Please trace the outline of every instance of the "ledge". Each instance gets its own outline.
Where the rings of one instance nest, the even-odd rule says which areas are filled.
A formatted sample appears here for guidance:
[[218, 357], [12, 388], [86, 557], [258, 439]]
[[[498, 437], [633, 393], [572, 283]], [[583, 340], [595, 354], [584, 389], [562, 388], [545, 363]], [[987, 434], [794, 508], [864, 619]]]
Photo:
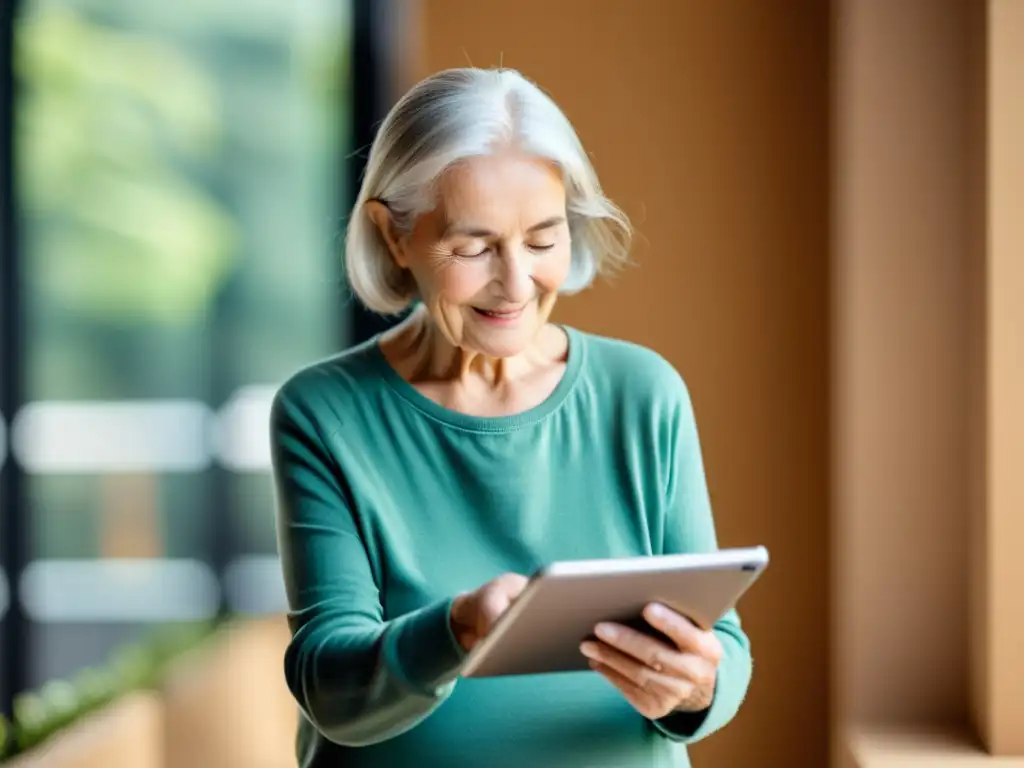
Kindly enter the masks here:
[[967, 732], [947, 729], [908, 726], [903, 728], [865, 727], [851, 729], [847, 741], [853, 767], [858, 768], [994, 768], [1024, 768], [1024, 757], [994, 757], [986, 753]]
[[35, 748], [5, 764], [6, 768], [109, 768], [113, 766], [130, 766], [134, 768], [160, 768], [163, 764], [163, 708], [159, 697], [149, 692], [131, 693], [103, 708], [87, 715]]
[[224, 629], [202, 646], [177, 659], [167, 671], [162, 688], [165, 714], [166, 754], [162, 768], [189, 768], [211, 766], [230, 768], [237, 766], [296, 766], [295, 734], [298, 723], [298, 708], [288, 689], [281, 669], [290, 634], [285, 616], [275, 616], [247, 619]]

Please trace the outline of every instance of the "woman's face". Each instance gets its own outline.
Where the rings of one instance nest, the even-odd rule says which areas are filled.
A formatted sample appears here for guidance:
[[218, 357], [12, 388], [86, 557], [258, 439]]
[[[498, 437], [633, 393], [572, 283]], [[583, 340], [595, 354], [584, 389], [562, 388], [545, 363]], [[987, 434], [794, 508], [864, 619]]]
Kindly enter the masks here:
[[422, 300], [439, 329], [453, 345], [490, 357], [511, 357], [522, 352], [548, 320], [560, 288], [569, 271], [571, 257], [570, 236], [566, 216], [566, 196], [561, 174], [553, 164], [534, 157], [512, 154], [469, 158], [449, 170], [439, 181], [437, 207], [417, 220], [411, 233], [391, 246], [397, 263], [413, 274]]

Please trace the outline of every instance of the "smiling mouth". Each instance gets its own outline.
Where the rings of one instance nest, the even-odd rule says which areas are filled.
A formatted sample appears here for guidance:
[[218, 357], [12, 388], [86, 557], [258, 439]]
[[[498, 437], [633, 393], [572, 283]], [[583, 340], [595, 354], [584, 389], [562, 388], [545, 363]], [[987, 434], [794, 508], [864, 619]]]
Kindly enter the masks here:
[[474, 311], [485, 317], [497, 320], [512, 320], [517, 318], [522, 315], [524, 307], [508, 310], [487, 310], [474, 307]]

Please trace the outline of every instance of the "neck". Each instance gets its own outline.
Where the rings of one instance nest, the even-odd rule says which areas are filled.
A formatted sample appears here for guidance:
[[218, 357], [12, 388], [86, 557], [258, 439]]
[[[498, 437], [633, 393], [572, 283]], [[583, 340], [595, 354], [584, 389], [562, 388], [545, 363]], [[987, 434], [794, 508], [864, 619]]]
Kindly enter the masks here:
[[542, 327], [530, 345], [521, 353], [512, 357], [492, 357], [473, 350], [469, 350], [452, 343], [433, 320], [424, 307], [418, 307], [409, 317], [382, 339], [382, 346], [386, 355], [401, 375], [411, 382], [479, 382], [496, 389], [526, 375], [539, 364], [550, 362], [552, 357], [561, 354], [554, 347], [549, 327]]

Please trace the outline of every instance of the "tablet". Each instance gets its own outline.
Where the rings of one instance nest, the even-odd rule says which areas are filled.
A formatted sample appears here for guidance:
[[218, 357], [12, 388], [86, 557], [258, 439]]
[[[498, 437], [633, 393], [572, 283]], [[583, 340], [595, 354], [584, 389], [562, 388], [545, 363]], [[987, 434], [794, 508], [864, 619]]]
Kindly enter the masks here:
[[766, 568], [769, 560], [765, 546], [722, 550], [708, 553], [554, 562], [535, 573], [519, 597], [483, 639], [469, 653], [459, 674], [475, 678], [589, 670], [588, 660], [579, 649], [580, 642], [593, 636], [594, 625], [604, 620], [623, 623], [656, 636], [661, 635], [642, 618], [642, 610], [650, 602], [660, 602], [686, 616], [703, 629], [709, 629], [734, 605]]

